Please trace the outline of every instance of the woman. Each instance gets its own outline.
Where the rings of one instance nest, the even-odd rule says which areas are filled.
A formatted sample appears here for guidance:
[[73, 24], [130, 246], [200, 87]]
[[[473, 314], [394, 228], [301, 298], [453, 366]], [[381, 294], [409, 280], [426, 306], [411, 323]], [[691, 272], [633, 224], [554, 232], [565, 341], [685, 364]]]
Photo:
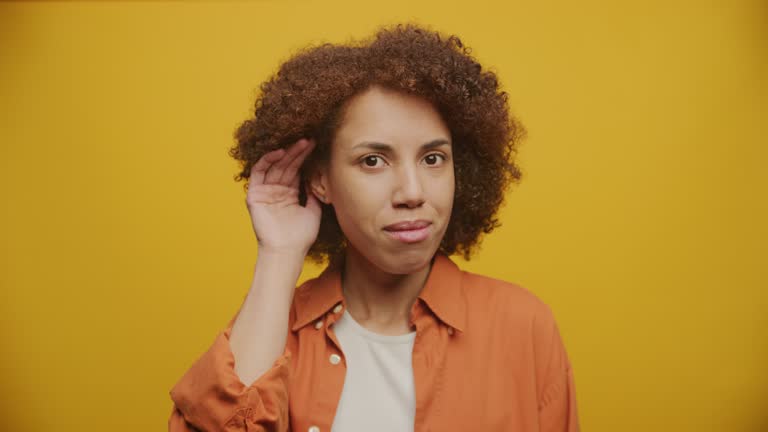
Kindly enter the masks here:
[[[246, 201], [258, 242], [258, 258], [250, 291], [236, 316], [169, 393], [175, 404], [168, 424], [171, 431], [416, 431], [443, 430], [578, 431], [574, 381], [569, 359], [550, 308], [533, 294], [519, 285], [460, 270], [448, 256], [460, 252], [467, 260], [483, 235], [499, 225], [495, 216], [508, 184], [522, 177], [512, 158], [525, 129], [508, 113], [506, 93], [500, 91], [494, 73], [482, 70], [456, 36], [445, 38], [435, 32], [410, 24], [381, 29], [370, 42], [344, 46], [327, 44], [305, 50], [283, 64], [278, 74], [262, 85], [254, 116], [242, 124], [236, 133], [237, 143], [230, 152], [244, 167], [237, 180], [248, 179]], [[329, 264], [320, 276], [295, 287], [306, 257]]]

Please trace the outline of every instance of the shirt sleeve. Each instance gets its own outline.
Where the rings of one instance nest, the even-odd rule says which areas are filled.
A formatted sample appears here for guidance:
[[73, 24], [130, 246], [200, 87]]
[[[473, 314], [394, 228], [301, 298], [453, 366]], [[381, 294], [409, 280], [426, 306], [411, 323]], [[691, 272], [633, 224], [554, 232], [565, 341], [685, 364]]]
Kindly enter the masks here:
[[168, 424], [169, 432], [205, 431], [209, 432], [258, 431], [283, 432], [289, 430], [288, 403], [288, 381], [290, 373], [291, 350], [287, 347], [282, 355], [274, 361], [272, 366], [249, 386], [245, 385], [236, 374], [234, 369], [235, 359], [230, 347], [230, 335], [236, 316], [229, 323], [226, 329], [218, 334], [210, 348], [200, 356], [173, 387], [169, 393], [174, 405]]
[[537, 381], [539, 393], [538, 407], [541, 432], [579, 432], [580, 428], [578, 414], [573, 369], [568, 356], [560, 333], [550, 307], [542, 302], [542, 307], [535, 317], [534, 326], [535, 353], [537, 360]]

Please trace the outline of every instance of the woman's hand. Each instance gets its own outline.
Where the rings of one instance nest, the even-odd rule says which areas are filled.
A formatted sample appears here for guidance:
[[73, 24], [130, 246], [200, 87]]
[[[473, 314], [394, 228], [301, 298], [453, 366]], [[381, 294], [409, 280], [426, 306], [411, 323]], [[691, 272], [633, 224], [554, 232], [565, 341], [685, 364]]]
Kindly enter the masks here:
[[299, 204], [299, 170], [303, 162], [315, 146], [314, 140], [302, 138], [287, 149], [279, 149], [265, 154], [251, 167], [246, 202], [258, 242], [259, 254], [265, 251], [272, 253], [300, 253], [305, 255], [317, 237], [321, 216], [320, 203], [310, 189], [306, 187], [307, 197], [306, 207]]

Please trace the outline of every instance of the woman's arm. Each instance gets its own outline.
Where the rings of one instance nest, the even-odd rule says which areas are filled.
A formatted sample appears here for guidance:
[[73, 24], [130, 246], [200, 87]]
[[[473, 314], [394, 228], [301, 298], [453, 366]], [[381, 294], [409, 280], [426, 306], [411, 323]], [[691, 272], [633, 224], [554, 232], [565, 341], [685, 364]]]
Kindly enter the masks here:
[[540, 432], [580, 432], [580, 427], [578, 414], [573, 370], [563, 341], [551, 309], [548, 305], [541, 303], [541, 308], [537, 314], [534, 323], [534, 336], [536, 343], [537, 373], [537, 381], [539, 385], [539, 399], [538, 403]]
[[291, 254], [287, 253], [283, 254], [267, 252], [261, 252], [259, 256], [250, 290], [234, 322], [231, 333], [230, 344], [235, 360], [235, 371], [242, 382], [248, 386], [264, 373], [283, 352], [285, 348], [290, 309], [295, 286], [302, 269], [304, 257], [301, 253]]
[[266, 153], [251, 167], [246, 202], [258, 243], [258, 257], [251, 286], [244, 302], [235, 318], [224, 332], [220, 333], [209, 350], [200, 357], [173, 388], [170, 393], [175, 406], [169, 421], [169, 430], [181, 432], [191, 427], [207, 431], [287, 431], [289, 427], [288, 402], [288, 384], [291, 350], [286, 345], [289, 329], [292, 298], [306, 255], [317, 236], [321, 217], [321, 206], [312, 193], [308, 193], [306, 206], [299, 204], [299, 167], [315, 146], [312, 140], [300, 139], [287, 150], [279, 149]]
[[239, 312], [230, 322], [225, 331], [219, 334], [210, 348], [192, 366], [169, 392], [174, 404], [168, 427], [170, 432], [209, 431], [287, 431], [289, 426], [288, 403], [288, 383], [292, 343], [286, 344], [289, 330], [292, 297], [303, 258], [274, 255], [263, 253], [258, 258], [251, 288]]

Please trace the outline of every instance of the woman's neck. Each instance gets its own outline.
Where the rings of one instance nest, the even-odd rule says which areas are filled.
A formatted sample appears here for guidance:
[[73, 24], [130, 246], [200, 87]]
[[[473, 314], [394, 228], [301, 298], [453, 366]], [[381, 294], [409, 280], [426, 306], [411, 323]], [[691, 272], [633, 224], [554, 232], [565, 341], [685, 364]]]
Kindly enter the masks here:
[[342, 287], [348, 311], [357, 322], [372, 331], [382, 334], [395, 335], [402, 334], [412, 331], [409, 324], [411, 307], [421, 291], [428, 277], [431, 267], [431, 263], [413, 274], [392, 274], [383, 271], [350, 247], [346, 251], [342, 274]]

